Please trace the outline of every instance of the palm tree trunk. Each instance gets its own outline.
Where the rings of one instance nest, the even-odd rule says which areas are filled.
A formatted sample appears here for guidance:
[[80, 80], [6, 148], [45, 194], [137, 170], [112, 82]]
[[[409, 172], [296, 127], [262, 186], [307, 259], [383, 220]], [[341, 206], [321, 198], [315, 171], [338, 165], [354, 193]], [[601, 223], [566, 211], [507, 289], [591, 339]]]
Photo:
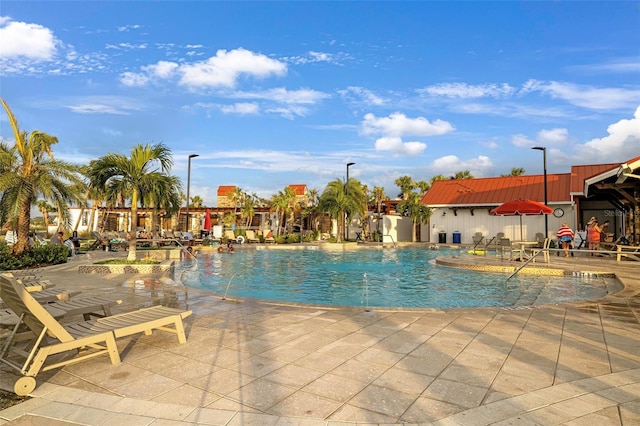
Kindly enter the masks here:
[[138, 192], [134, 188], [132, 196], [131, 213], [132, 217], [130, 222], [130, 226], [129, 233], [130, 231], [129, 249], [128, 253], [127, 260], [132, 261], [136, 260], [136, 236], [137, 238], [136, 229], [136, 224], [134, 223], [137, 219], [137, 215], [138, 207], [137, 209], [138, 197]]
[[17, 235], [17, 240], [13, 247], [12, 251], [16, 255], [22, 254], [24, 252], [29, 248], [28, 242], [28, 238], [30, 223], [30, 207], [31, 203], [25, 202], [20, 204], [20, 210], [16, 229]]
[[93, 231], [94, 221], [95, 214], [97, 206], [95, 201], [93, 201], [92, 204], [91, 212], [90, 214], [88, 226], [88, 231], [91, 232]]

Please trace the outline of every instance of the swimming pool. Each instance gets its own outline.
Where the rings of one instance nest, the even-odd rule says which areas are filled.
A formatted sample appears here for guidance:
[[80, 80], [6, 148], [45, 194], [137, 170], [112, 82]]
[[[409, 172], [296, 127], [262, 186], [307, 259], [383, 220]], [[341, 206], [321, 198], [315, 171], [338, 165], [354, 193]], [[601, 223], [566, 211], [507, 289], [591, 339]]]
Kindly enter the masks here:
[[308, 250], [261, 250], [249, 249], [237, 250], [234, 254], [222, 253], [200, 253], [197, 268], [190, 269], [188, 264], [183, 264], [178, 272], [186, 286], [206, 289], [226, 296], [320, 305], [413, 308], [455, 308], [497, 306], [507, 307], [530, 306], [546, 303], [556, 303], [597, 298], [619, 289], [613, 278], [575, 276], [555, 277], [518, 275], [505, 283], [507, 275], [472, 271], [435, 265], [432, 261], [439, 256], [459, 254], [457, 250], [432, 250], [405, 248], [401, 249], [367, 249], [350, 251]]

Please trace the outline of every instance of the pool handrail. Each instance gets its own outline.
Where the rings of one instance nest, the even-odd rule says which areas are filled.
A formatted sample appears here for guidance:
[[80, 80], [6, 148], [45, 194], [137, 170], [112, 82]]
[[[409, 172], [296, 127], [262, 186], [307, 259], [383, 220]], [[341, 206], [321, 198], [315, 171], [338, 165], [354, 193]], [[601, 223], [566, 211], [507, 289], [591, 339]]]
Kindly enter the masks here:
[[[538, 251], [534, 254], [528, 259], [524, 262], [511, 274], [506, 278], [505, 284], [514, 276], [518, 274], [518, 273], [538, 256], [542, 253], [547, 252], [564, 252], [564, 249], [551, 248], [547, 248]], [[612, 255], [616, 255], [619, 253], [617, 251], [605, 250], [596, 250], [574, 249], [570, 249], [569, 251], [573, 257], [573, 253], [594, 253]]]

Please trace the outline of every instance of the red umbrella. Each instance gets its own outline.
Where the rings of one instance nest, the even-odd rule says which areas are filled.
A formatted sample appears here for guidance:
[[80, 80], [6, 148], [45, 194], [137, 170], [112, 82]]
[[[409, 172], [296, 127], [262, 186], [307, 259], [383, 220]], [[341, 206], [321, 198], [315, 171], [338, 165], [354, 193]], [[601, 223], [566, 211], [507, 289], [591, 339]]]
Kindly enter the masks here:
[[521, 239], [523, 239], [522, 222], [522, 215], [531, 215], [552, 214], [553, 209], [544, 204], [531, 200], [524, 200], [520, 199], [507, 202], [491, 210], [490, 215], [516, 216], [520, 216], [520, 221]]
[[205, 231], [209, 232], [211, 227], [211, 211], [208, 207], [206, 210], [203, 227]]

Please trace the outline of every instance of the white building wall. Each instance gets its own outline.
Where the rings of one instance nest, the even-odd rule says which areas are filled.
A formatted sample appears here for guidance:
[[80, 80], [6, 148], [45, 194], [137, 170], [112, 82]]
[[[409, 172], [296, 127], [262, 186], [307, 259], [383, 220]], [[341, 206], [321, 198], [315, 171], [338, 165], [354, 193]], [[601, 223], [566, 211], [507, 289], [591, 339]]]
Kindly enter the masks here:
[[[522, 238], [520, 232], [520, 216], [491, 216], [488, 208], [475, 208], [472, 215], [470, 209], [461, 209], [457, 211], [457, 216], [449, 207], [444, 208], [433, 208], [429, 224], [421, 229], [421, 240], [439, 243], [439, 232], [446, 232], [446, 243], [453, 243], [453, 233], [458, 231], [461, 235], [461, 244], [472, 244], [475, 233], [480, 231], [488, 240], [502, 232], [506, 238], [513, 240], [535, 240], [537, 232], [544, 234], [545, 222], [544, 215], [536, 215], [522, 216]], [[575, 205], [569, 203], [549, 205], [555, 209], [560, 208], [565, 213], [560, 218], [553, 215], [547, 215], [549, 233], [548, 238], [555, 238], [557, 229], [565, 222], [576, 231], [576, 214]]]

